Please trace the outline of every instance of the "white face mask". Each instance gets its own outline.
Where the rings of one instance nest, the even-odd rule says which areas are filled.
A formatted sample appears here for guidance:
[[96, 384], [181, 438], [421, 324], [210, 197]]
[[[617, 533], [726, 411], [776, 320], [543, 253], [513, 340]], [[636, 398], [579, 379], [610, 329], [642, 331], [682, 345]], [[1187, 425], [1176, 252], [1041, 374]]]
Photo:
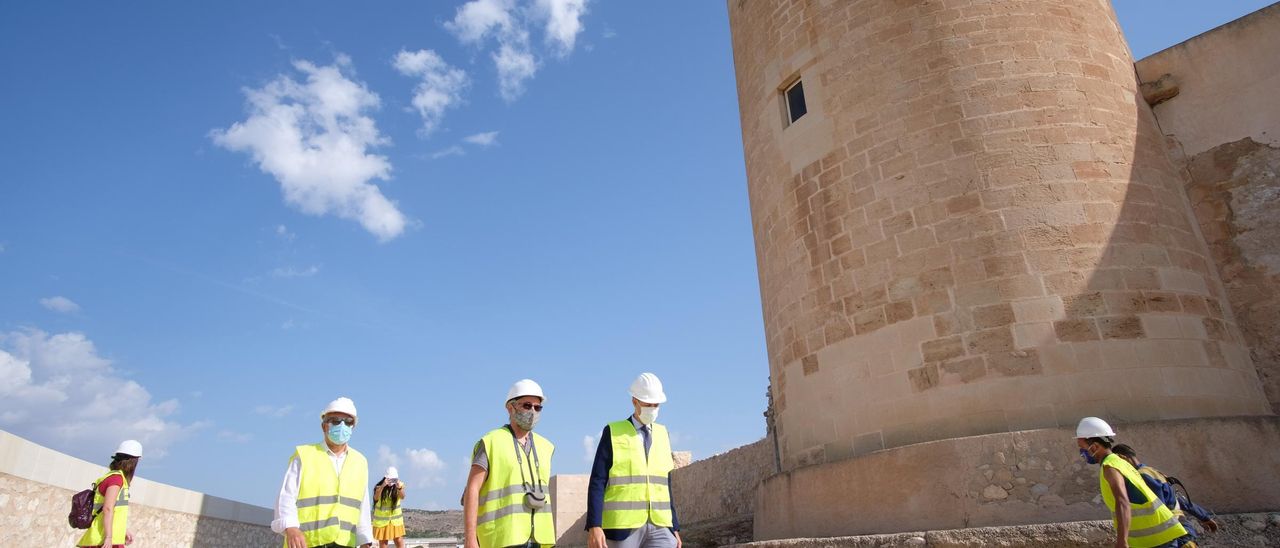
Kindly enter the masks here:
[[659, 407], [641, 407], [638, 414], [638, 418], [641, 423], [647, 426], [651, 425], [655, 422], [659, 412]]

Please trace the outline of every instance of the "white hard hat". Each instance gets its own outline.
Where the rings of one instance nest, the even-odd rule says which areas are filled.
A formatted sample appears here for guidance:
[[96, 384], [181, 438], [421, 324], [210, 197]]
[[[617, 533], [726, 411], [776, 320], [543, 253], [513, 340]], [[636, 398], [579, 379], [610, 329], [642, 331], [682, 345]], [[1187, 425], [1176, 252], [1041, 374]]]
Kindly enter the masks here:
[[1077, 438], [1090, 438], [1113, 437], [1116, 435], [1110, 425], [1100, 418], [1094, 417], [1084, 417], [1079, 423], [1076, 430], [1076, 434]]
[[398, 469], [394, 466], [389, 466], [386, 470], [384, 477], [391, 479], [398, 479]]
[[644, 403], [653, 404], [661, 404], [667, 401], [662, 384], [657, 376], [649, 372], [645, 372], [638, 376], [631, 385], [629, 391], [632, 396]]
[[507, 397], [504, 403], [523, 396], [536, 396], [545, 401], [545, 397], [543, 393], [542, 389], [538, 383], [530, 379], [522, 379], [511, 386], [507, 394]]
[[346, 397], [339, 397], [329, 403], [321, 414], [321, 418], [331, 413], [341, 413], [349, 415], [353, 418], [357, 418], [357, 413], [356, 408], [352, 400]]
[[133, 457], [142, 457], [142, 447], [139, 441], [135, 440], [125, 440], [119, 444], [114, 454], [121, 454]]

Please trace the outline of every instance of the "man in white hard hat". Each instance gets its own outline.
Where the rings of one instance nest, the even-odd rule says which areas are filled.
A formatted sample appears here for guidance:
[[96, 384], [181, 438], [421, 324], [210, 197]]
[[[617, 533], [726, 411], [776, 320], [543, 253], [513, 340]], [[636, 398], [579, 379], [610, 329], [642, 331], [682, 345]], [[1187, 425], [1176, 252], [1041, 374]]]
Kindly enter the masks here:
[[290, 460], [277, 501], [272, 530], [285, 536], [284, 548], [305, 548], [370, 547], [374, 541], [371, 524], [371, 502], [368, 493], [368, 466], [366, 458], [348, 444], [358, 417], [355, 405], [349, 398], [340, 397], [327, 405], [320, 415], [324, 442], [297, 446]]
[[508, 423], [485, 434], [473, 449], [472, 462], [462, 500], [464, 512], [464, 540], [466, 548], [547, 547], [555, 545], [555, 533], [548, 490], [554, 446], [545, 438], [533, 432], [543, 409], [545, 397], [541, 387], [533, 380], [525, 379], [517, 382], [509, 389], [505, 401]]
[[679, 533], [679, 524], [670, 490], [670, 473], [674, 467], [671, 445], [667, 429], [656, 421], [660, 405], [667, 400], [661, 382], [655, 374], [645, 372], [635, 379], [630, 388], [633, 413], [626, 419], [610, 423], [603, 429], [590, 476], [586, 520], [589, 548], [679, 548], [682, 544]]
[[1112, 514], [1116, 532], [1115, 546], [1119, 548], [1179, 547], [1192, 540], [1173, 513], [1146, 484], [1137, 470], [1125, 460], [1111, 450], [1116, 432], [1103, 420], [1096, 417], [1085, 417], [1079, 423], [1076, 430], [1077, 443], [1081, 456], [1090, 464], [1100, 464], [1099, 482], [1102, 498]]

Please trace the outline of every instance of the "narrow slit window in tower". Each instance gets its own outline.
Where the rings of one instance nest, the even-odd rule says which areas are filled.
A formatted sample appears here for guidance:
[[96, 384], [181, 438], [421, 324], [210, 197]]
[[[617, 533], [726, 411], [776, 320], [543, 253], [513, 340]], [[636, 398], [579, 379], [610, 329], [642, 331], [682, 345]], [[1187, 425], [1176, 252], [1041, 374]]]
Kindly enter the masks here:
[[784, 90], [784, 98], [787, 109], [788, 119], [789, 124], [795, 122], [804, 115], [807, 111], [802, 81], [798, 80]]

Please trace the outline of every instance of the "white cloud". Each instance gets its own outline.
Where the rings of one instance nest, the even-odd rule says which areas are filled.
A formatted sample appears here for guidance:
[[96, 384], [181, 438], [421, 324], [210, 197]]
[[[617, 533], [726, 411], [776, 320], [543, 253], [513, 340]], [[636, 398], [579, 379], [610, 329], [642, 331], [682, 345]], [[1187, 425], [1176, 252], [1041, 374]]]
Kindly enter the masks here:
[[459, 146], [455, 145], [435, 152], [430, 155], [431, 160], [439, 159], [451, 156], [458, 156], [465, 155], [465, 150]]
[[251, 434], [232, 431], [230, 430], [223, 430], [218, 432], [217, 439], [220, 441], [243, 444], [249, 442], [252, 438]]
[[515, 101], [525, 91], [525, 82], [534, 76], [538, 68], [538, 62], [530, 48], [527, 27], [522, 14], [516, 7], [514, 0], [471, 0], [457, 9], [454, 20], [445, 23], [446, 29], [455, 34], [462, 43], [470, 45], [481, 45], [490, 38], [495, 38], [499, 48], [490, 55], [498, 74], [500, 96], [508, 103]]
[[276, 418], [281, 418], [291, 413], [294, 407], [293, 405], [276, 406], [266, 405], [260, 405], [254, 408], [254, 413], [261, 415]]
[[513, 102], [525, 92], [525, 82], [534, 76], [538, 68], [536, 59], [528, 49], [524, 39], [510, 43], [506, 42], [502, 43], [497, 51], [491, 54], [493, 60], [498, 71], [500, 96], [508, 103]]
[[449, 66], [437, 53], [431, 50], [421, 50], [414, 52], [401, 50], [393, 60], [393, 65], [402, 75], [419, 78], [420, 82], [415, 88], [412, 103], [423, 120], [422, 134], [426, 135], [435, 130], [441, 122], [447, 109], [463, 101], [461, 94], [468, 85], [469, 79], [463, 70]]
[[605, 26], [602, 32], [602, 36], [607, 39], [611, 39], [617, 36], [617, 31], [610, 27]]
[[581, 17], [586, 13], [587, 0], [535, 0], [535, 12], [541, 17], [545, 18], [546, 41], [554, 48], [561, 57], [566, 56], [573, 51], [578, 34], [582, 31]]
[[584, 451], [584, 462], [593, 463], [598, 443], [597, 437], [588, 435], [583, 438], [582, 444]]
[[281, 224], [276, 226], [275, 231], [276, 236], [282, 240], [288, 242], [293, 242], [296, 238], [296, 234], [290, 231], [286, 226]]
[[472, 135], [465, 137], [464, 141], [468, 143], [484, 147], [492, 146], [497, 143], [498, 131], [492, 131]]
[[400, 452], [393, 451], [389, 446], [383, 444], [378, 447], [378, 462], [382, 468], [373, 472], [375, 476], [380, 474], [388, 466], [395, 466], [399, 469], [401, 480], [411, 487], [423, 487], [443, 485], [445, 481], [443, 476], [447, 466], [435, 451], [426, 448], [414, 449], [405, 449]]
[[81, 308], [78, 304], [63, 296], [53, 296], [55, 297], [43, 298], [39, 301], [42, 306], [49, 310], [61, 313], [69, 314], [78, 312]]
[[126, 378], [113, 368], [111, 361], [99, 355], [93, 343], [82, 334], [73, 332], [50, 335], [35, 329], [0, 333], [0, 427], [59, 451], [106, 456], [123, 439], [139, 439], [148, 456], [163, 457], [172, 444], [207, 424], [201, 422], [186, 424], [171, 419], [180, 406], [176, 398], [153, 404], [150, 393], [136, 381]]
[[457, 9], [454, 20], [445, 23], [445, 28], [452, 32], [464, 43], [474, 44], [479, 42], [490, 34], [511, 32], [516, 26], [515, 9], [514, 0], [473, 0], [461, 6]]
[[271, 175], [280, 183], [287, 203], [310, 215], [332, 214], [356, 221], [383, 242], [400, 236], [408, 222], [393, 202], [386, 198], [372, 180], [389, 180], [392, 167], [386, 157], [369, 153], [371, 148], [388, 143], [364, 111], [379, 107], [379, 97], [359, 82], [347, 78], [342, 71], [350, 66], [350, 59], [340, 55], [334, 65], [318, 66], [306, 61], [294, 61], [294, 68], [306, 76], [306, 81], [301, 83], [284, 74], [259, 89], [244, 89], [250, 108], [249, 117], [225, 130], [215, 130], [210, 134], [215, 143], [229, 150], [249, 153], [262, 171]]
[[270, 275], [275, 278], [289, 278], [310, 277], [316, 275], [320, 270], [319, 266], [314, 265], [300, 269], [295, 267], [277, 267], [270, 272]]

